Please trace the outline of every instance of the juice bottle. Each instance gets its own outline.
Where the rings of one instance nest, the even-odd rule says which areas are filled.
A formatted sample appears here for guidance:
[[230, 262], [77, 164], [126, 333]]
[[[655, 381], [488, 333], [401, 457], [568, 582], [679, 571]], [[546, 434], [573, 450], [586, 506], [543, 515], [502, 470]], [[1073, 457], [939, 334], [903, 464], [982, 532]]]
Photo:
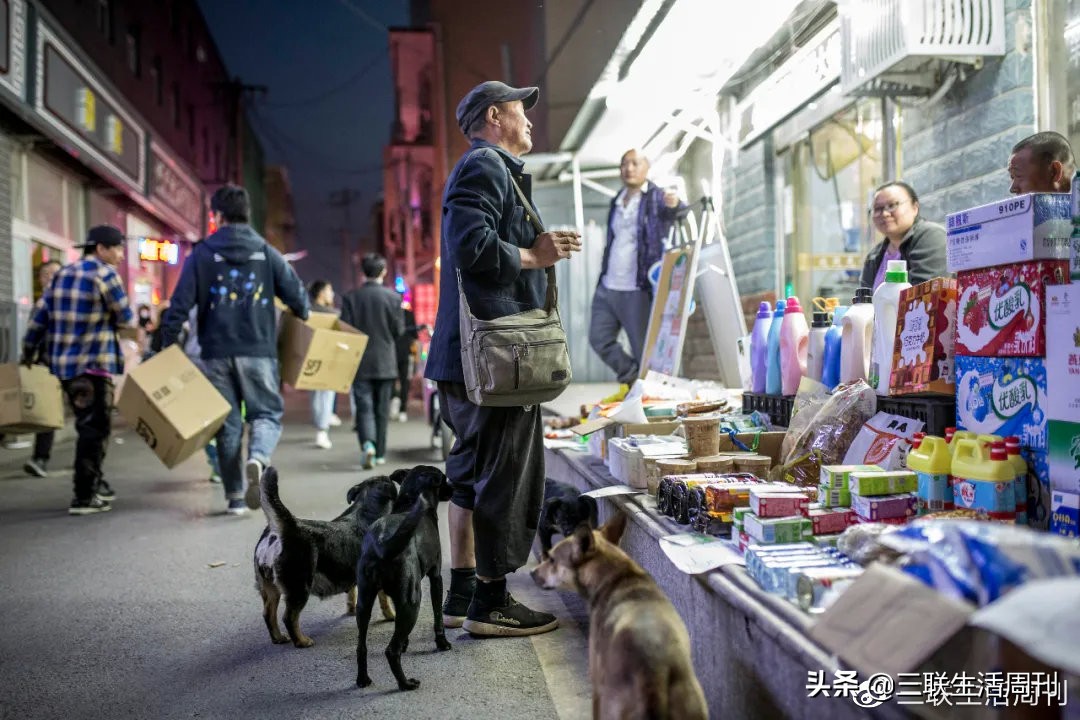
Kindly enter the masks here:
[[842, 320], [847, 311], [848, 306], [838, 306], [833, 310], [832, 325], [826, 332], [821, 381], [830, 391], [836, 387], [840, 381], [841, 341], [842, 337]]
[[1015, 489], [1015, 471], [1009, 460], [1003, 443], [987, 448], [975, 438], [954, 438], [953, 443], [956, 447], [951, 465], [955, 507], [983, 511], [991, 518], [1005, 520], [1015, 520], [1016, 514]]
[[874, 310], [872, 348], [869, 370], [869, 383], [875, 390], [878, 395], [888, 395], [893, 364], [900, 293], [911, 286], [907, 278], [906, 260], [889, 260], [887, 266], [885, 280], [873, 293], [873, 304]]
[[954, 508], [954, 499], [950, 479], [952, 463], [948, 445], [943, 437], [926, 435], [917, 439], [907, 458], [907, 467], [916, 473], [918, 480], [918, 515], [941, 510], [950, 510]]
[[868, 376], [872, 340], [874, 312], [872, 302], [872, 293], [870, 289], [861, 287], [857, 290], [851, 306], [843, 317], [842, 326], [840, 383], [848, 383], [857, 380], [866, 380]]
[[768, 337], [772, 320], [772, 310], [768, 302], [762, 302], [759, 307], [753, 328], [750, 341], [751, 353], [752, 377], [751, 388], [754, 393], [765, 393], [768, 355]]
[[781, 299], [777, 301], [767, 337], [767, 354], [766, 393], [776, 395], [781, 394], [782, 384], [780, 353], [780, 332], [785, 310], [785, 301]]
[[1011, 436], [1004, 438], [1009, 461], [1013, 466], [1017, 476], [1015, 484], [1017, 524], [1027, 524], [1027, 512], [1028, 498], [1027, 481], [1030, 470], [1027, 463], [1021, 455], [1020, 440], [1018, 436]]
[[822, 380], [824, 365], [824, 356], [826, 339], [831, 323], [827, 312], [815, 310], [813, 316], [808, 342], [806, 375], [817, 382]]
[[802, 377], [806, 375], [809, 329], [798, 298], [792, 295], [787, 299], [780, 337], [780, 354], [781, 362], [782, 394], [788, 396], [796, 394]]

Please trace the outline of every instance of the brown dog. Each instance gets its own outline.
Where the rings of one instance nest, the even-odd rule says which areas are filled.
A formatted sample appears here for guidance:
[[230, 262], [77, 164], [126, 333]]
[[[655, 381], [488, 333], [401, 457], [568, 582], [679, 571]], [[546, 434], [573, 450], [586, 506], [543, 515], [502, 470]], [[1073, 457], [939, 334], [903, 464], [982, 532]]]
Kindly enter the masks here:
[[533, 580], [544, 589], [575, 589], [590, 605], [589, 668], [593, 691], [593, 718], [600, 719], [647, 718], [681, 720], [705, 720], [709, 714], [703, 691], [693, 669], [687, 629], [674, 607], [649, 575], [616, 545], [626, 525], [626, 516], [620, 513], [598, 530], [592, 532], [587, 525], [579, 526], [572, 536], [558, 543], [532, 573]]

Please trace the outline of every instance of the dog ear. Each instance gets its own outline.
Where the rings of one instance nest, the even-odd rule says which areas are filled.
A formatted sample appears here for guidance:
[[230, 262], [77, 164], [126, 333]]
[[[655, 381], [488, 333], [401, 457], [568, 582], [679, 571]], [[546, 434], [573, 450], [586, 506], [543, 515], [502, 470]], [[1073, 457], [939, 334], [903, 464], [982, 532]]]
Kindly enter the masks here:
[[390, 478], [395, 484], [400, 485], [405, 481], [409, 474], [410, 470], [404, 469], [399, 469], [390, 474]]
[[610, 543], [617, 545], [625, 529], [627, 520], [626, 514], [620, 511], [616, 511], [612, 518], [600, 528], [601, 535]]
[[587, 520], [591, 528], [596, 528], [598, 524], [598, 507], [595, 498], [583, 495], [578, 498], [579, 513], [583, 520]]
[[348, 490], [347, 495], [347, 503], [350, 505], [354, 503], [359, 495], [361, 490], [361, 483], [357, 483]]
[[595, 541], [592, 530], [587, 525], [583, 523], [576, 528], [573, 535], [575, 545], [580, 555], [583, 556], [593, 550]]

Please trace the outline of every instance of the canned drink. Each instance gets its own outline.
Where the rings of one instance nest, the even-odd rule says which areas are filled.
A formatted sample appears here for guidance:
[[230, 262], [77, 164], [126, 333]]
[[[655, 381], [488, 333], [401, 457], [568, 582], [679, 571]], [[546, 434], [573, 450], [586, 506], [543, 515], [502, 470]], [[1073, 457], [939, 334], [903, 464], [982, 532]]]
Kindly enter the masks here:
[[799, 573], [796, 583], [796, 600], [802, 610], [815, 613], [824, 611], [844, 589], [851, 585], [863, 572], [862, 567], [843, 566], [830, 568], [809, 568]]

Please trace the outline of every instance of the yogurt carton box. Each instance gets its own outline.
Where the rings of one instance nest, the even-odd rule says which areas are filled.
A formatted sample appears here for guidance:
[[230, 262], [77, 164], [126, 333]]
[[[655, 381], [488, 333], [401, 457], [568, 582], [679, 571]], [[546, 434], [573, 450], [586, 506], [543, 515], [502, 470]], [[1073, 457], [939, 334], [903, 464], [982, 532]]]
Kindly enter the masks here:
[[1050, 420], [1048, 435], [1049, 447], [1047, 459], [1051, 490], [1080, 494], [1080, 423], [1073, 423], [1055, 420]]
[[973, 270], [1000, 265], [1038, 260], [1069, 260], [1072, 244], [1071, 195], [1056, 193], [1043, 193], [1016, 196], [946, 216], [947, 243], [947, 269], [951, 272]]
[[1019, 263], [959, 273], [957, 281], [959, 295], [956, 320], [956, 353], [961, 355], [996, 356], [1044, 356], [1046, 352], [1047, 293], [1050, 287], [1068, 282], [1068, 260]]
[[1050, 419], [1080, 424], [1080, 283], [1051, 286], [1047, 291], [1047, 321], [1046, 359], [1048, 396], [1047, 403], [1047, 414]]
[[942, 277], [933, 279], [901, 291], [892, 372], [890, 378], [890, 393], [896, 395], [920, 392], [938, 392], [951, 395], [954, 391], [954, 364], [958, 290], [956, 280]]
[[1080, 495], [1055, 491], [1052, 497], [1052, 510], [1050, 524], [1050, 532], [1068, 537], [1080, 537]]
[[1014, 435], [1019, 437], [1022, 445], [1031, 449], [1045, 452], [1047, 448], [1047, 379], [1045, 363], [1042, 358], [996, 358], [957, 356], [956, 407], [957, 428], [974, 431], [979, 434]]
[[1051, 504], [1051, 482], [1049, 466], [1049, 452], [1033, 451], [1027, 448], [1022, 448], [1022, 455], [1028, 466], [1028, 472], [1026, 480], [1026, 513], [1028, 521], [1028, 525], [1034, 529], [1047, 530], [1049, 525]]

